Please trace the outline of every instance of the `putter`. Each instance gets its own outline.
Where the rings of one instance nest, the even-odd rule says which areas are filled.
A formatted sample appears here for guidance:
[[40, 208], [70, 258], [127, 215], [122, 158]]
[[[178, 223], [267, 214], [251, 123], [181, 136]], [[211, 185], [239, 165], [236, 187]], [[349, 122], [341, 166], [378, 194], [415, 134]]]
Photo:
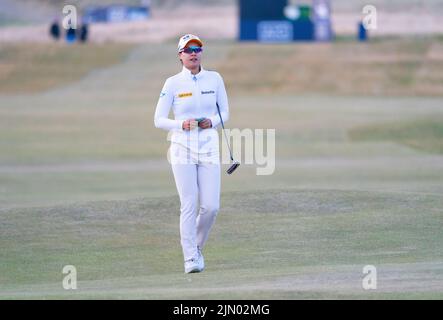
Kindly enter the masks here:
[[231, 174], [237, 169], [240, 164], [240, 163], [234, 160], [233, 158], [232, 151], [230, 147], [229, 142], [226, 135], [224, 126], [223, 119], [222, 119], [218, 103], [216, 103], [217, 109], [221, 122], [225, 139], [230, 153], [230, 158], [233, 163], [228, 169], [226, 172], [230, 175]]

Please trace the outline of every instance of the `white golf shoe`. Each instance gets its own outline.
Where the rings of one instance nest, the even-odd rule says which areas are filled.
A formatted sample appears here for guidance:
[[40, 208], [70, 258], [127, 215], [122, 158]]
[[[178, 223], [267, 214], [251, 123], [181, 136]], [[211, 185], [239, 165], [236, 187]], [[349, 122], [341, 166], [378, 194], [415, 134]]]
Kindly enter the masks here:
[[200, 267], [199, 259], [191, 259], [186, 261], [185, 261], [184, 265], [185, 271], [185, 273], [197, 273], [202, 271]]
[[199, 248], [198, 250], [198, 254], [197, 258], [195, 258], [185, 261], [184, 268], [185, 266], [185, 273], [196, 273], [201, 272], [203, 271], [205, 267], [204, 260], [203, 256]]

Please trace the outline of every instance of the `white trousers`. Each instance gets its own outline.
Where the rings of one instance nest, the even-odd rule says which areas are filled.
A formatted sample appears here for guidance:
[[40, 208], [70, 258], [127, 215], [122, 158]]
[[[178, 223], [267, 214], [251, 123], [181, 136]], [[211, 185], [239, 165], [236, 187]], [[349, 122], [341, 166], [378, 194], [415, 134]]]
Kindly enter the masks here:
[[[202, 250], [206, 242], [219, 210], [220, 204], [220, 164], [218, 159], [218, 155], [213, 154], [209, 157], [200, 155], [190, 154], [187, 150], [187, 157], [188, 161], [181, 163], [177, 161], [171, 163], [176, 185], [179, 195], [181, 204], [180, 209], [180, 232], [182, 249], [185, 261], [198, 257], [198, 247]], [[170, 152], [176, 155], [181, 153], [183, 155], [183, 147], [172, 143]]]

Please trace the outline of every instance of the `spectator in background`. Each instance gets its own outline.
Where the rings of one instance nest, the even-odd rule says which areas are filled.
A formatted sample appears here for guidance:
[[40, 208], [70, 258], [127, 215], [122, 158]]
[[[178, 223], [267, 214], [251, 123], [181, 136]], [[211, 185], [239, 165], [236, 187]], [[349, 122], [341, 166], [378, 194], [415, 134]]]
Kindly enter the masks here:
[[66, 30], [66, 42], [69, 43], [74, 43], [76, 40], [76, 30], [71, 27], [70, 28]]
[[88, 30], [89, 28], [87, 23], [83, 23], [80, 28], [79, 31], [79, 40], [83, 43], [87, 41], [88, 37]]
[[367, 40], [368, 38], [367, 31], [363, 22], [364, 21], [360, 21], [358, 24], [358, 40], [362, 42], [368, 41]]
[[52, 23], [51, 22], [49, 33], [50, 31], [50, 36], [56, 41], [58, 41], [60, 37], [60, 27], [59, 22], [57, 18], [55, 18]]

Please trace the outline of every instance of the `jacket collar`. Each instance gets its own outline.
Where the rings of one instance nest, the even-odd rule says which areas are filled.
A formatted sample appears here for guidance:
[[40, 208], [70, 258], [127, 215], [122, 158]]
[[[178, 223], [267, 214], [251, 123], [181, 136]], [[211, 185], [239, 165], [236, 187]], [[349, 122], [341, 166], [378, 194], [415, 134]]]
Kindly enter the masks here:
[[201, 79], [201, 78], [204, 74], [206, 71], [201, 65], [200, 68], [200, 72], [194, 75], [195, 74], [192, 74], [190, 70], [183, 66], [182, 73], [186, 79], [194, 79], [195, 76], [197, 80]]

